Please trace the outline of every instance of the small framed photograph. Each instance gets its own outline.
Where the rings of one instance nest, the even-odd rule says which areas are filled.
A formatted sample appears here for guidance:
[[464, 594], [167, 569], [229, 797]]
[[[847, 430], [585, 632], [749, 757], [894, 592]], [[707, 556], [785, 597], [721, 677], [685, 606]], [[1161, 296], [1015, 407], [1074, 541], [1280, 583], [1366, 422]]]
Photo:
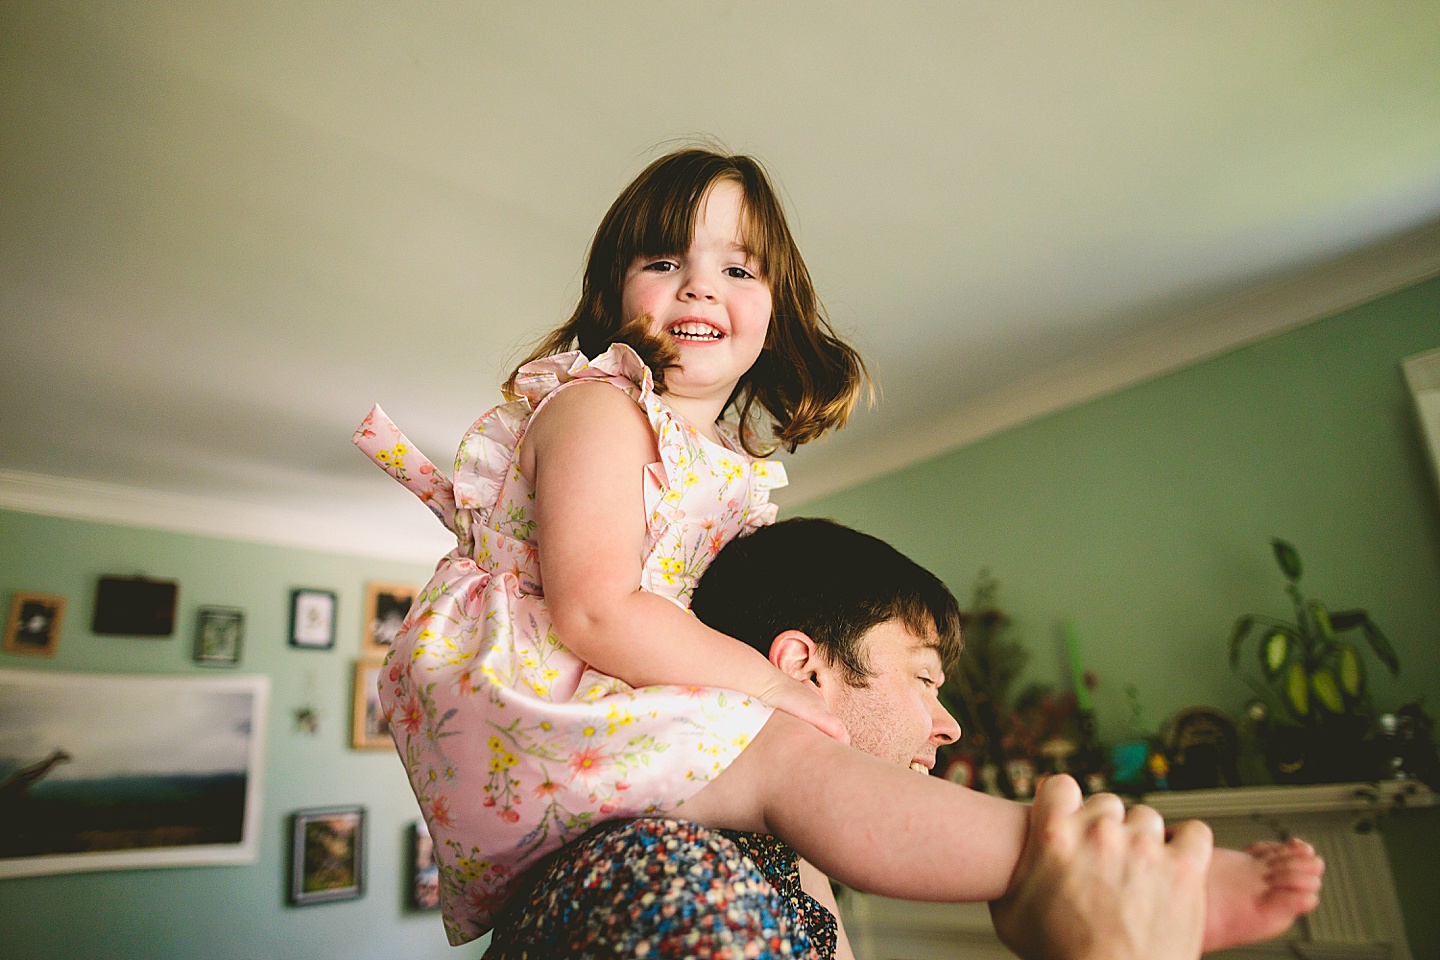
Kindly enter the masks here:
[[411, 907], [416, 910], [437, 910], [439, 906], [439, 881], [438, 866], [435, 858], [433, 840], [423, 820], [413, 822], [411, 833], [412, 845], [412, 858]]
[[39, 657], [54, 657], [57, 649], [66, 603], [65, 596], [27, 592], [15, 592], [12, 597], [12, 603], [3, 645], [4, 652]]
[[216, 607], [199, 608], [197, 616], [196, 638], [193, 658], [197, 663], [216, 666], [234, 666], [239, 663], [244, 631], [244, 613], [240, 609]]
[[384, 655], [391, 649], [418, 591], [414, 586], [389, 583], [370, 583], [367, 587], [362, 652], [368, 655]]
[[379, 699], [378, 682], [384, 662], [375, 658], [367, 658], [355, 662], [352, 716], [352, 747], [356, 749], [393, 749], [390, 727]]
[[363, 896], [364, 862], [364, 807], [355, 806], [296, 811], [292, 816], [289, 902], [293, 905], [305, 905], [354, 899]]
[[290, 634], [289, 641], [291, 646], [308, 649], [332, 649], [335, 641], [335, 625], [336, 595], [333, 591], [303, 588], [292, 590], [291, 597]]

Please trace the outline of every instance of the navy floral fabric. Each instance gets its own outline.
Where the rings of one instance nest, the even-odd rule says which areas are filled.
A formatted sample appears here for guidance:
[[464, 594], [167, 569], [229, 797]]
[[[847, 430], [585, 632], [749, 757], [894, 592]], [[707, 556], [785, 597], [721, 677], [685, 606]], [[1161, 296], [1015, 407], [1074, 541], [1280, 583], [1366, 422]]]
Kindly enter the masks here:
[[539, 960], [637, 957], [718, 960], [790, 958], [833, 960], [836, 940], [836, 918], [800, 888], [797, 854], [771, 836], [708, 829], [693, 823], [664, 819], [643, 819], [603, 825], [533, 869], [497, 922], [485, 960]]

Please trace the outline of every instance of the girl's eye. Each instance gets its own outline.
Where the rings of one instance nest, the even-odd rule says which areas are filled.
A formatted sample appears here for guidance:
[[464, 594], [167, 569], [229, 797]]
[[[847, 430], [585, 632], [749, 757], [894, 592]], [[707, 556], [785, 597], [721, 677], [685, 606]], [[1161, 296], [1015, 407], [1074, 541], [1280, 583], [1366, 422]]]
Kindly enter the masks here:
[[733, 279], [754, 279], [755, 275], [747, 269], [737, 266], [733, 266], [725, 269], [725, 274]]
[[922, 675], [918, 677], [925, 685], [930, 686], [934, 686], [935, 684], [934, 680], [927, 676]]
[[644, 269], [648, 271], [659, 272], [671, 272], [679, 267], [674, 261], [666, 260], [656, 260], [645, 265]]

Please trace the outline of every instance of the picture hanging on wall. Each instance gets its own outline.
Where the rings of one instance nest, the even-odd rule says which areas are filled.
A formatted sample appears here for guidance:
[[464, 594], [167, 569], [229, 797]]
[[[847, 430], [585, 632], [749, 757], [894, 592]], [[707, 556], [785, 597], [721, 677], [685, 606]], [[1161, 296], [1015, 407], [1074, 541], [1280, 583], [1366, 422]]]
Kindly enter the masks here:
[[66, 603], [65, 596], [17, 591], [12, 597], [11, 609], [4, 638], [3, 649], [6, 653], [43, 657], [53, 657], [57, 649]]
[[292, 590], [289, 645], [309, 649], [332, 649], [335, 641], [335, 627], [336, 593], [326, 590], [304, 588]]
[[359, 749], [393, 749], [390, 727], [379, 699], [378, 682], [383, 662], [375, 658], [366, 658], [355, 662], [352, 714], [352, 747]]
[[101, 635], [168, 637], [173, 634], [178, 591], [178, 582], [143, 577], [103, 576], [98, 580], [92, 623], [92, 632]]
[[220, 666], [235, 666], [239, 663], [244, 631], [244, 615], [242, 610], [231, 608], [208, 607], [198, 610], [194, 660], [202, 664]]
[[368, 655], [383, 655], [388, 652], [400, 630], [418, 591], [414, 586], [386, 583], [370, 583], [367, 588], [367, 595], [364, 618], [365, 632], [363, 643], [363, 652]]
[[360, 898], [363, 894], [364, 854], [364, 808], [356, 806], [296, 811], [292, 817], [289, 901], [292, 905], [307, 905]]
[[439, 888], [438, 865], [435, 858], [433, 840], [423, 820], [417, 820], [412, 825], [411, 838], [412, 862], [411, 907], [417, 910], [439, 910]]
[[268, 680], [265, 676], [194, 677], [109, 675], [0, 670], [0, 742], [8, 746], [0, 760], [0, 790], [6, 809], [0, 820], [0, 877], [139, 868], [252, 863], [257, 860]]

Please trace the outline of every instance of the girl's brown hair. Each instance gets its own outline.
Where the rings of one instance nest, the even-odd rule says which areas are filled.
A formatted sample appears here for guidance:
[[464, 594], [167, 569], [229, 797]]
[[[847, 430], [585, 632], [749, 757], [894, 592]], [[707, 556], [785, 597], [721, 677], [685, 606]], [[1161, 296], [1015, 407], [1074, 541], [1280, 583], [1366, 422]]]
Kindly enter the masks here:
[[[590, 359], [618, 341], [631, 346], [652, 370], [657, 391], [663, 390], [665, 373], [679, 359], [672, 344], [648, 332], [648, 317], [626, 318], [620, 310], [625, 273], [638, 257], [681, 253], [690, 247], [698, 213], [710, 189], [721, 180], [733, 181], [743, 190], [743, 238], [772, 294], [772, 315], [765, 346], [755, 364], [741, 378], [727, 405], [737, 409], [745, 449], [756, 457], [765, 453], [755, 435], [761, 409], [770, 416], [772, 443], [794, 449], [844, 424], [869, 378], [861, 356], [836, 336], [822, 312], [806, 267], [791, 234], [777, 196], [762, 166], [751, 157], [693, 148], [673, 152], [651, 163], [619, 196], [599, 224], [588, 255], [579, 303], [568, 321], [542, 341], [520, 365], [576, 347]], [[518, 366], [505, 385], [513, 389]]]

